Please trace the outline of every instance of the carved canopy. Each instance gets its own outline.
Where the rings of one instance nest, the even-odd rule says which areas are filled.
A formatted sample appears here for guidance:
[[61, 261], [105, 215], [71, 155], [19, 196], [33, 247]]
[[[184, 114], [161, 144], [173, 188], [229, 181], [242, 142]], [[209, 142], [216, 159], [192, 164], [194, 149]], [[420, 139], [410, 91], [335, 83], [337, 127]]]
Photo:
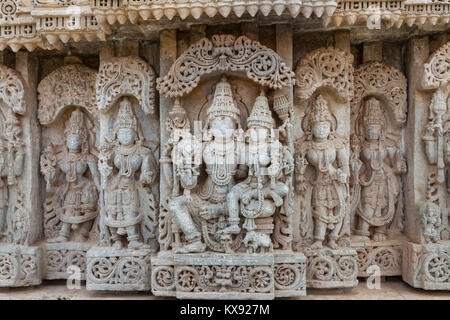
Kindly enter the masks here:
[[136, 98], [145, 114], [149, 115], [154, 113], [155, 105], [155, 92], [154, 88], [155, 78], [155, 74], [152, 68], [143, 60], [136, 56], [129, 56], [113, 58], [104, 62], [100, 67], [96, 82], [96, 95], [97, 107], [102, 112], [107, 111], [121, 96], [132, 96]]
[[39, 102], [38, 113], [38, 117], [41, 124], [46, 125], [52, 123], [63, 109], [69, 106], [76, 106], [85, 108], [88, 111], [96, 118], [98, 113], [95, 104], [95, 83], [97, 72], [94, 70], [79, 64], [67, 65], [59, 68], [43, 79], [38, 86]]
[[353, 96], [352, 86], [353, 88], [353, 57], [351, 54], [335, 48], [330, 47], [328, 48], [320, 48], [310, 53], [299, 62], [296, 69], [297, 85], [296, 90], [296, 94], [300, 99], [305, 100], [311, 97], [318, 88], [322, 87], [326, 87], [334, 89], [340, 98], [348, 102]]
[[160, 93], [171, 98], [180, 97], [189, 93], [197, 86], [202, 76], [213, 72], [222, 71], [238, 71], [245, 72], [248, 77], [261, 85], [276, 89], [293, 86], [295, 83], [295, 75], [276, 52], [262, 45], [258, 42], [243, 36], [237, 38], [232, 35], [214, 35], [211, 40], [204, 38], [192, 45], [175, 62], [167, 75], [157, 80], [157, 88]]
[[11, 108], [16, 113], [20, 114], [24, 114], [26, 110], [25, 97], [25, 93], [22, 79], [18, 72], [3, 65], [0, 65], [0, 99], [5, 103], [7, 107]]
[[450, 79], [450, 42], [448, 42], [431, 55], [428, 61], [424, 66], [424, 74], [423, 78], [422, 83], [424, 89], [435, 89], [448, 83]]
[[355, 113], [361, 106], [361, 101], [366, 97], [371, 95], [383, 98], [387, 100], [390, 110], [397, 124], [401, 124], [406, 121], [407, 97], [407, 81], [402, 72], [395, 68], [380, 62], [372, 62], [360, 66], [355, 70], [354, 77], [354, 96], [351, 102], [351, 108]]

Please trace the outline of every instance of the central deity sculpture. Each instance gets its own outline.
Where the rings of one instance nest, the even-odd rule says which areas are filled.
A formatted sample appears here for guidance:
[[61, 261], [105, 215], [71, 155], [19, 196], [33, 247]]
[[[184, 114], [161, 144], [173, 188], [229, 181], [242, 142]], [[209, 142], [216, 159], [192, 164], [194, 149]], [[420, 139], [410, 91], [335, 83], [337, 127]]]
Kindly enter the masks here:
[[362, 121], [363, 126], [360, 134], [361, 136], [359, 158], [362, 162], [362, 166], [352, 165], [352, 168], [356, 168], [361, 167], [358, 180], [361, 187], [361, 199], [359, 205], [356, 209], [356, 213], [358, 217], [356, 227], [355, 234], [368, 238], [371, 234], [369, 228], [373, 226], [372, 239], [376, 241], [381, 241], [386, 239], [387, 227], [394, 217], [400, 189], [400, 182], [398, 176], [406, 172], [406, 163], [399, 149], [392, 143], [387, 140], [384, 134], [386, 127], [386, 121], [379, 102], [380, 101], [373, 97], [365, 101], [365, 112]]
[[[169, 209], [174, 221], [184, 234], [187, 244], [174, 251], [178, 253], [201, 252], [206, 250], [199, 227], [201, 225], [208, 229], [208, 233], [216, 234], [219, 224], [206, 224], [205, 221], [213, 221], [227, 213], [227, 196], [234, 184], [236, 179], [243, 178], [247, 173], [243, 165], [239, 165], [242, 155], [239, 147], [238, 130], [240, 118], [240, 112], [235, 104], [230, 85], [224, 76], [216, 86], [212, 104], [207, 110], [206, 129], [202, 153], [203, 161], [205, 163], [207, 176], [201, 187], [194, 190], [192, 195], [183, 195], [172, 199], [169, 203]], [[238, 227], [239, 217], [229, 218], [234, 230], [227, 230], [239, 233]], [[197, 177], [192, 176], [196, 183]], [[185, 184], [189, 184], [184, 177]]]
[[151, 150], [143, 145], [143, 140], [139, 134], [137, 120], [133, 112], [130, 100], [126, 96], [120, 103], [119, 111], [114, 126], [114, 141], [108, 145], [109, 149], [103, 151], [99, 162], [99, 166], [105, 191], [105, 205], [103, 215], [104, 220], [101, 225], [107, 227], [106, 231], [112, 242], [112, 247], [116, 249], [124, 248], [120, 237], [127, 236], [129, 249], [147, 249], [151, 247], [143, 241], [139, 228], [146, 218], [143, 203], [146, 194], [143, 190], [149, 187], [153, 182], [156, 176], [155, 168], [151, 166]]
[[[243, 242], [247, 245], [253, 245], [255, 249], [260, 246], [270, 246], [271, 242], [270, 236], [256, 231], [255, 219], [274, 216], [276, 208], [285, 204], [285, 212], [289, 211], [285, 198], [289, 191], [289, 187], [279, 180], [283, 175], [285, 151], [275, 134], [274, 123], [267, 99], [262, 92], [257, 98], [247, 121], [248, 129], [246, 135], [248, 141], [246, 159], [246, 163], [249, 169], [248, 176], [244, 181], [235, 185], [227, 196], [228, 218], [229, 226], [219, 232], [225, 234], [236, 234], [242, 231], [239, 227], [240, 213], [245, 219], [243, 227], [247, 232]], [[293, 165], [293, 158], [289, 153], [291, 169]]]
[[328, 233], [327, 246], [335, 250], [338, 246], [337, 241], [340, 236], [347, 209], [348, 193], [348, 185], [347, 181], [349, 176], [348, 157], [344, 143], [335, 135], [336, 125], [336, 120], [330, 113], [327, 100], [320, 94], [316, 99], [311, 111], [303, 118], [303, 127], [305, 134], [305, 140], [301, 143], [299, 153], [296, 160], [298, 169], [297, 176], [297, 190], [301, 193], [307, 192], [307, 180], [304, 175], [308, 165], [312, 166], [316, 176], [312, 180], [313, 186], [311, 204], [312, 214], [314, 222], [314, 242], [310, 248], [315, 249], [321, 249]]
[[[50, 190], [51, 186], [57, 179], [57, 169], [61, 170], [65, 177], [65, 183], [60, 186], [57, 192], [62, 203], [59, 218], [62, 224], [58, 237], [48, 240], [48, 242], [64, 242], [69, 241], [72, 230], [75, 236], [75, 241], [80, 242], [85, 241], [92, 227], [93, 222], [97, 215], [98, 191], [100, 188], [99, 174], [97, 170], [97, 159], [91, 152], [89, 142], [89, 134], [86, 127], [84, 115], [81, 110], [77, 109], [72, 113], [65, 132], [66, 147], [63, 152], [58, 154], [56, 159], [52, 154], [52, 149], [47, 149], [44, 153], [41, 160], [42, 169], [47, 185], [47, 189]], [[55, 166], [52, 165], [51, 158], [55, 158]], [[87, 176], [87, 172], [91, 173], [92, 179]]]

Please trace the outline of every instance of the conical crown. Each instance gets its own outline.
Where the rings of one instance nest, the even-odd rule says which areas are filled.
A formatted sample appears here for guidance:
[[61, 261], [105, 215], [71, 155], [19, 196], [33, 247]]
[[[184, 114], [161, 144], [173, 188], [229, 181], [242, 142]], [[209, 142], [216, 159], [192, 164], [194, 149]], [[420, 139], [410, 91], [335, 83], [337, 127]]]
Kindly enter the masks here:
[[325, 98], [321, 95], [319, 95], [316, 99], [315, 103], [313, 106], [312, 123], [323, 122], [328, 122], [333, 125], [333, 118], [328, 108], [328, 104]]
[[66, 135], [71, 135], [69, 134], [84, 136], [86, 135], [85, 128], [84, 120], [84, 116], [83, 112], [79, 109], [76, 109], [76, 110], [72, 112], [68, 125], [65, 131]]
[[130, 99], [124, 98], [120, 104], [120, 108], [118, 114], [115, 124], [115, 131], [120, 130], [118, 129], [126, 128], [131, 129], [137, 132], [137, 121], [132, 111], [131, 104], [129, 100]]
[[378, 124], [383, 126], [385, 122], [385, 121], [382, 110], [381, 109], [380, 103], [376, 98], [372, 98], [368, 100], [367, 99], [366, 104], [364, 119], [364, 122], [366, 125], [371, 124]]
[[207, 111], [208, 121], [209, 121], [215, 118], [225, 116], [230, 117], [239, 123], [240, 117], [240, 111], [235, 105], [232, 93], [231, 86], [224, 75], [216, 86], [213, 100], [211, 105]]
[[273, 129], [274, 122], [267, 98], [262, 91], [261, 93], [256, 99], [252, 110], [250, 115], [247, 120], [248, 128], [253, 126], [257, 127], [261, 127], [269, 129]]

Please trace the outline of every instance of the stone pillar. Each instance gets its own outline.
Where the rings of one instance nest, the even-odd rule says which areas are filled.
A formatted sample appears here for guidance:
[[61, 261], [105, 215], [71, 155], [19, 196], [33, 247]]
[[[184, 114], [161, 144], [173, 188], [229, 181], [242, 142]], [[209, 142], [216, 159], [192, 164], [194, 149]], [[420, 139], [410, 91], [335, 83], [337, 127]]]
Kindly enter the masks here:
[[[11, 89], [11, 94], [17, 97], [1, 96], [3, 117], [3, 127], [2, 142], [5, 148], [2, 152], [2, 157], [5, 162], [7, 174], [2, 170], [2, 191], [4, 195], [2, 201], [2, 226], [6, 242], [0, 245], [0, 257], [5, 265], [9, 264], [10, 268], [2, 268], [0, 286], [14, 287], [36, 285], [41, 284], [42, 272], [41, 266], [42, 252], [41, 247], [34, 244], [40, 239], [42, 234], [41, 225], [41, 205], [39, 201], [39, 160], [40, 132], [36, 117], [37, 107], [36, 89], [37, 85], [38, 65], [37, 58], [26, 52], [20, 51], [16, 56], [17, 71], [1, 66], [1, 72], [9, 75], [2, 74], [2, 79], [8, 79], [8, 85], [16, 87]], [[10, 134], [15, 130], [16, 134]]]

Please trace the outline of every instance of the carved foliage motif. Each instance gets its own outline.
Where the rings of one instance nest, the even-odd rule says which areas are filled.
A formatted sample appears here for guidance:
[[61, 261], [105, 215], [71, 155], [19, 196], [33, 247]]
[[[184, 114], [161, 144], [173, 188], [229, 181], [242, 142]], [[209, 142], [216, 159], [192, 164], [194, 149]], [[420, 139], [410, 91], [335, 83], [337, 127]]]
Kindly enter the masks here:
[[107, 111], [122, 95], [132, 95], [137, 99], [144, 113], [148, 115], [154, 113], [155, 105], [155, 93], [154, 88], [155, 74], [152, 68], [140, 58], [136, 56], [129, 56], [125, 57], [113, 58], [101, 65], [97, 78], [96, 84], [97, 98], [96, 100], [99, 111]]
[[0, 64], [0, 99], [10, 108], [16, 113], [20, 114], [24, 114], [26, 109], [25, 102], [25, 95], [23, 83], [19, 74], [15, 71]]
[[425, 89], [434, 89], [440, 86], [444, 85], [449, 81], [450, 77], [450, 42], [448, 42], [438, 50], [430, 57], [428, 61], [424, 66], [424, 75], [422, 80], [422, 84]]
[[353, 57], [351, 54], [335, 48], [321, 48], [309, 53], [306, 57], [301, 60], [296, 69], [296, 75], [297, 81], [296, 94], [300, 99], [305, 100], [312, 96], [316, 89], [323, 87], [329, 87], [334, 89], [338, 93], [339, 97], [345, 101], [349, 101], [353, 96]]
[[287, 86], [292, 86], [295, 82], [294, 75], [282, 60], [276, 52], [244, 36], [237, 38], [231, 35], [214, 35], [211, 40], [204, 38], [191, 46], [184, 54], [180, 56], [172, 66], [168, 74], [162, 78], [158, 79], [157, 88], [160, 93], [168, 97], [179, 97], [189, 93], [197, 86], [201, 76], [217, 71], [239, 71], [246, 72], [246, 76], [261, 85], [276, 89]]
[[368, 269], [370, 266], [375, 265], [379, 267], [380, 271], [383, 276], [400, 275], [401, 273], [401, 246], [378, 246], [371, 247], [368, 246], [356, 248], [358, 261], [358, 277], [366, 277], [371, 275], [371, 273]]
[[61, 110], [68, 106], [79, 106], [83, 107], [96, 118], [98, 113], [95, 103], [95, 84], [97, 72], [83, 65], [74, 64], [76, 65], [67, 65], [57, 69], [41, 81], [38, 87], [39, 99], [39, 105], [38, 116], [40, 123], [45, 125], [54, 121]]
[[389, 105], [390, 110], [397, 124], [403, 124], [406, 120], [407, 94], [407, 81], [405, 77], [400, 71], [393, 67], [380, 62], [372, 62], [361, 66], [356, 69], [354, 75], [354, 96], [351, 102], [352, 111], [356, 112], [361, 106], [361, 102], [366, 96], [371, 95], [380, 96], [386, 99]]

